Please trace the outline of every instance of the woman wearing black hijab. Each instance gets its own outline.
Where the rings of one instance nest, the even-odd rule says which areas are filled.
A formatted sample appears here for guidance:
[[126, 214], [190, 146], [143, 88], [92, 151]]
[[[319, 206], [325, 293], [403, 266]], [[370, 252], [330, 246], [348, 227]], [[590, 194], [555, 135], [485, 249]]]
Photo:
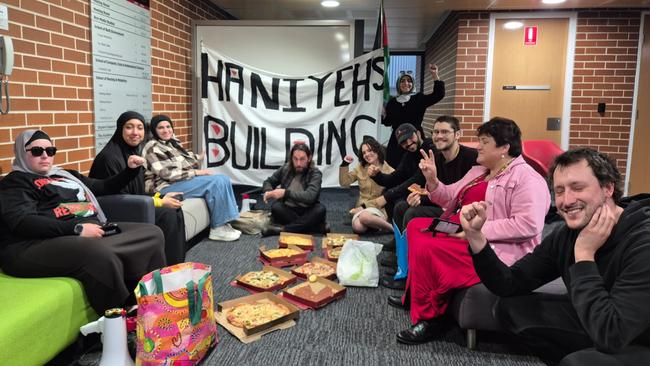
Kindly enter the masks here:
[[[26, 130], [19, 134], [14, 144], [14, 158], [11, 171], [0, 183], [0, 266], [4, 272], [12, 276], [29, 278], [65, 276], [75, 278], [82, 283], [89, 302], [97, 314], [103, 314], [107, 309], [129, 305], [129, 297], [135, 285], [143, 275], [155, 269], [165, 266], [162, 232], [152, 224], [122, 222], [118, 223], [121, 233], [106, 235], [102, 225], [106, 223], [106, 218], [94, 195], [115, 194], [139, 172], [144, 160], [138, 156], [131, 156], [122, 171], [108, 179], [102, 180], [88, 178], [75, 171], [62, 169], [54, 165], [54, 159], [57, 151], [48, 135], [40, 130]], [[16, 295], [2, 291], [2, 298], [7, 300]]]
[[[145, 129], [144, 117], [140, 113], [132, 111], [128, 111], [121, 114], [117, 121], [117, 127], [111, 139], [97, 156], [92, 165], [89, 176], [93, 178], [106, 179], [124, 170], [127, 163], [128, 155], [140, 155], [141, 145], [144, 139]], [[177, 192], [170, 192], [162, 198], [153, 198], [156, 204], [155, 213], [155, 224], [162, 230], [165, 237], [165, 252], [168, 265], [184, 262], [186, 247], [184, 221], [181, 206], [181, 202], [175, 199]], [[140, 195], [145, 195], [143, 170], [140, 170], [139, 174], [122, 189], [121, 193]]]

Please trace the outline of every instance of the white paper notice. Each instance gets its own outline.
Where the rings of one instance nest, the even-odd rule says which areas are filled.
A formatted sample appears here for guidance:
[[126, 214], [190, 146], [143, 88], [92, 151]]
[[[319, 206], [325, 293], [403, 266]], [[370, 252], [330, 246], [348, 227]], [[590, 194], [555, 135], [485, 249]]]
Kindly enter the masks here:
[[151, 33], [148, 0], [133, 1], [121, 0], [91, 0], [91, 17], [94, 99], [95, 129], [95, 150], [98, 154], [113, 134], [116, 126], [116, 121], [120, 114], [129, 110], [140, 112], [147, 119], [151, 117], [152, 109], [151, 64]]

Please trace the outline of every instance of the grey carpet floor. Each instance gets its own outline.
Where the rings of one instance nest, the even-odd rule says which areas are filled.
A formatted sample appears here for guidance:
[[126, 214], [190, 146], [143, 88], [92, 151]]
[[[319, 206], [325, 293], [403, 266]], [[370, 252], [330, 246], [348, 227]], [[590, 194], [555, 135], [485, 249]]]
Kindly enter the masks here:
[[[478, 348], [473, 351], [466, 349], [463, 331], [453, 324], [438, 341], [416, 346], [407, 346], [396, 342], [396, 333], [409, 325], [408, 312], [387, 306], [387, 296], [400, 292], [379, 287], [375, 288], [348, 288], [345, 297], [318, 310], [302, 310], [296, 325], [288, 329], [275, 331], [250, 344], [244, 344], [222, 327], [218, 326], [219, 342], [202, 362], [204, 366], [231, 365], [289, 366], [294, 365], [419, 365], [428, 366], [437, 365], [452, 366], [481, 365], [538, 366], [543, 365], [538, 359], [515, 350], [500, 334], [478, 332]], [[205, 239], [193, 246], [187, 254], [186, 260], [205, 263], [212, 266], [214, 299], [216, 303], [248, 295], [248, 291], [228, 285], [236, 276], [252, 270], [258, 270], [263, 266], [256, 260], [259, 246], [276, 247], [278, 236], [263, 238], [254, 236], [243, 235], [238, 241], [229, 243], [212, 241]], [[351, 233], [348, 210], [352, 208], [357, 196], [356, 190], [324, 190], [320, 201], [327, 206], [327, 220], [333, 232]], [[85, 354], [74, 365], [98, 365], [102, 352], [96, 349]], [[363, 235], [361, 239], [382, 243], [388, 241], [392, 235]], [[310, 255], [321, 255], [320, 248]], [[382, 252], [378, 258], [382, 258], [386, 255]]]
[[[398, 291], [380, 288], [348, 288], [345, 297], [319, 310], [303, 310], [295, 327], [273, 332], [250, 344], [244, 344], [222, 327], [218, 327], [219, 344], [205, 359], [204, 365], [425, 365], [543, 365], [537, 358], [512, 351], [511, 347], [496, 335], [479, 333], [478, 350], [472, 351], [465, 348], [464, 333], [456, 327], [452, 327], [440, 340], [417, 346], [406, 346], [396, 342], [395, 333], [409, 325], [408, 312], [387, 306], [386, 297]], [[256, 259], [260, 244], [275, 247], [278, 236], [265, 238], [243, 235], [238, 241], [229, 243], [204, 240], [192, 248], [187, 255], [187, 260], [210, 264], [212, 269], [215, 303], [248, 295], [248, 291], [228, 285], [237, 275], [253, 270], [259, 270], [262, 266]], [[353, 206], [356, 196], [354, 191], [338, 190], [324, 190], [320, 201], [327, 206], [327, 220], [334, 232], [352, 233], [347, 212]], [[387, 241], [391, 235], [363, 235], [363, 239], [381, 243]], [[319, 248], [311, 255], [322, 255]]]

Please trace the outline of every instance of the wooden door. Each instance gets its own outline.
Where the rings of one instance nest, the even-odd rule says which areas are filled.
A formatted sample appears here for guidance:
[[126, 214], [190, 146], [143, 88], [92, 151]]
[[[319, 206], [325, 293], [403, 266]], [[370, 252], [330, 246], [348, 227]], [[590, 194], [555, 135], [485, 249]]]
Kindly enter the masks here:
[[[569, 19], [537, 18], [533, 19], [522, 19], [524, 27], [513, 30], [504, 29], [504, 24], [512, 19], [496, 19], [495, 24], [490, 113], [490, 117], [499, 116], [513, 119], [520, 126], [524, 140], [545, 139], [554, 141], [561, 146], [561, 125], [569, 122], [562, 120], [567, 47], [569, 28]], [[526, 36], [525, 31], [528, 26], [536, 27], [537, 33], [536, 45], [525, 45]], [[560, 119], [549, 122], [549, 118]]]
[[648, 164], [648, 156], [650, 156], [650, 127], [650, 106], [647, 105], [650, 100], [650, 44], [648, 40], [648, 35], [650, 35], [650, 15], [646, 15], [644, 21], [643, 40], [641, 52], [638, 92], [636, 102], [637, 113], [634, 131], [634, 137], [631, 160], [628, 194], [631, 195], [644, 192], [650, 192], [650, 170]]

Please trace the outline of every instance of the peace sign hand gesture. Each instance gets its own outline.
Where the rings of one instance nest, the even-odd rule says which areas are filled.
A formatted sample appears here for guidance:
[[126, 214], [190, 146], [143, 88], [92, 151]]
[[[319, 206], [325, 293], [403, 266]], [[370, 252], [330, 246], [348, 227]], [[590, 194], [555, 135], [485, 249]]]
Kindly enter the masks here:
[[426, 179], [427, 185], [433, 189], [437, 188], [438, 182], [437, 175], [437, 171], [435, 163], [434, 154], [432, 150], [428, 150], [428, 154], [422, 149], [419, 150], [423, 158], [420, 160], [419, 167], [423, 174]]

